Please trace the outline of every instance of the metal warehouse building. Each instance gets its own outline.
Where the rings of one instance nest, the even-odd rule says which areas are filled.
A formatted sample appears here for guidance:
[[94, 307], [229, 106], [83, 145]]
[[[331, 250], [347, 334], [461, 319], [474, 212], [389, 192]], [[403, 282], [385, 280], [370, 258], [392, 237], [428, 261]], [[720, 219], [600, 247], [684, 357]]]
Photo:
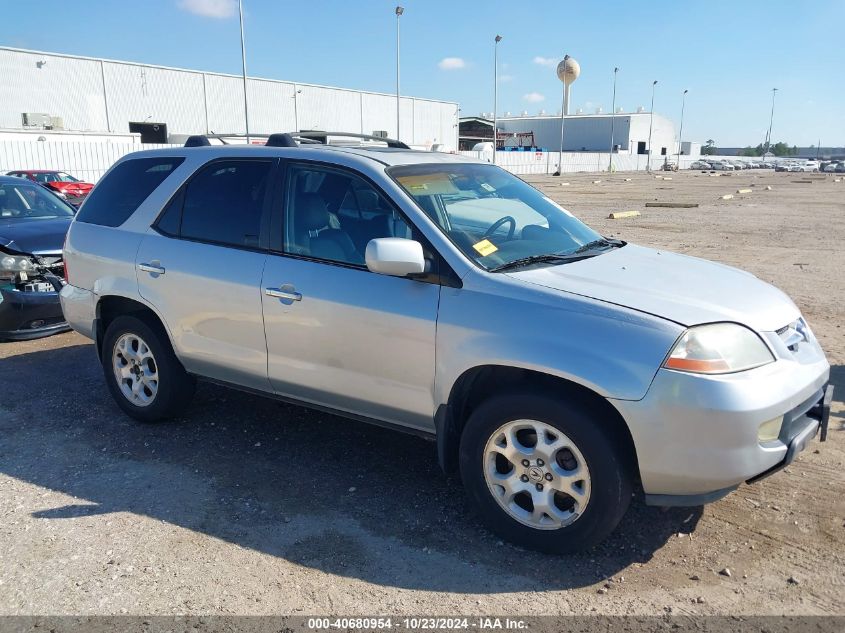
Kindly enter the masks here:
[[[139, 133], [143, 142], [180, 142], [187, 134], [241, 134], [245, 132], [243, 81], [241, 76], [0, 47], [0, 128], [8, 130], [47, 129], [116, 134]], [[400, 129], [397, 135], [395, 95], [249, 77], [247, 85], [250, 133], [265, 134], [280, 131], [325, 130], [371, 134], [380, 132], [413, 145], [440, 143], [457, 148], [458, 107], [456, 103], [402, 96]]]
[[[609, 114], [575, 114], [566, 116], [564, 122], [564, 150], [570, 152], [609, 152], [611, 144], [611, 121], [613, 121], [613, 143], [616, 153], [643, 154], [648, 153], [649, 129], [651, 114], [646, 112]], [[533, 133], [533, 146], [556, 152], [560, 146], [561, 122], [560, 115], [538, 115], [534, 116], [503, 117], [496, 120], [501, 142], [506, 146], [519, 143], [508, 140], [514, 134]], [[655, 113], [653, 117], [652, 142], [652, 156], [675, 155], [678, 149], [674, 123], [670, 119]], [[479, 141], [479, 125], [484, 122], [490, 128], [486, 138], [492, 139], [492, 121], [479, 118], [461, 119], [461, 127], [465, 130], [474, 130], [471, 140]], [[466, 137], [462, 130], [461, 137]]]

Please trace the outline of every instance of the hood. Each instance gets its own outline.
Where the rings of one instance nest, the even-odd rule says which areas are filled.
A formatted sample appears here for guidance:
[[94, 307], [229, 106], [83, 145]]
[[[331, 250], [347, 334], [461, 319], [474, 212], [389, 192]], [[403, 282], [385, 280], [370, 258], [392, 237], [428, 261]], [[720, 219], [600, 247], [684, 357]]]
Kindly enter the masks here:
[[512, 277], [528, 283], [616, 304], [664, 318], [685, 326], [722, 321], [738, 322], [758, 331], [775, 331], [798, 318], [800, 311], [784, 293], [749, 273], [724, 265], [692, 257], [628, 244], [598, 256], [572, 263], [507, 273]]
[[20, 220], [0, 219], [0, 246], [12, 251], [29, 254], [38, 251], [61, 251], [67, 231], [72, 219], [68, 218]]

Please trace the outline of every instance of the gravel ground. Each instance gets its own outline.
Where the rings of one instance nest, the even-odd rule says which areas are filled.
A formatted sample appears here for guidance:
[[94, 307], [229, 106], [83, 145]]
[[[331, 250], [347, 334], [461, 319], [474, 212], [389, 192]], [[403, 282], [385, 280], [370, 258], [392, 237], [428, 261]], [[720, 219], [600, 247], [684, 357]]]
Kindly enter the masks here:
[[[703, 508], [662, 510], [635, 502], [613, 537], [587, 554], [552, 558], [514, 548], [481, 529], [467, 508], [459, 483], [438, 471], [432, 442], [206, 384], [183, 420], [144, 426], [124, 417], [107, 394], [92, 344], [73, 332], [34, 342], [0, 344], [0, 614], [572, 614], [842, 614], [845, 579], [844, 425], [845, 351], [842, 302], [845, 297], [845, 183], [828, 176], [797, 184], [805, 175], [745, 171], [726, 176], [681, 172], [664, 181], [646, 173], [528, 178], [601, 232], [646, 245], [688, 253], [743, 267], [787, 291], [804, 311], [829, 356], [837, 389], [829, 442], [813, 445], [786, 471]], [[698, 209], [646, 209], [644, 201], [699, 201]], [[637, 209], [642, 217], [613, 221], [607, 213]], [[724, 201], [719, 196], [747, 187], [755, 193]]]

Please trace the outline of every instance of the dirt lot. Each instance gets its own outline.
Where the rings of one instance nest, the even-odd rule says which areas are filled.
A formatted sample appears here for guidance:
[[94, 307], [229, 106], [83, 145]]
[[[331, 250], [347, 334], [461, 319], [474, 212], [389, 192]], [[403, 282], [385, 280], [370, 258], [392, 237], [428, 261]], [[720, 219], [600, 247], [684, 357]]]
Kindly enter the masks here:
[[[787, 291], [804, 311], [829, 356], [837, 389], [830, 441], [812, 445], [790, 469], [706, 507], [665, 511], [636, 503], [609, 541], [584, 555], [553, 558], [522, 551], [481, 530], [466, 507], [459, 484], [439, 472], [431, 442], [203, 384], [186, 419], [154, 426], [138, 425], [120, 413], [107, 394], [91, 343], [74, 333], [39, 341], [0, 345], [0, 614], [533, 614], [602, 613], [631, 614], [842, 614], [845, 583], [845, 405], [845, 309], [845, 184], [827, 176], [796, 184], [804, 175], [747, 171], [725, 176], [681, 172], [664, 181], [647, 174], [575, 175], [532, 179], [552, 197], [607, 235], [738, 265]], [[699, 201], [698, 209], [646, 209], [645, 201]], [[641, 210], [639, 219], [608, 220], [609, 211]], [[748, 186], [754, 193], [723, 201], [720, 196]]]

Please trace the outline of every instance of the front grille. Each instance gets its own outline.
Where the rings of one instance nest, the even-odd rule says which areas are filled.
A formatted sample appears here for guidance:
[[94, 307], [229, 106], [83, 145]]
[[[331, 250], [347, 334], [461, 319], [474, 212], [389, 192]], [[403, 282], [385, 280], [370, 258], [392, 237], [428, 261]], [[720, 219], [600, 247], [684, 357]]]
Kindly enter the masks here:
[[777, 330], [776, 333], [790, 351], [795, 352], [797, 351], [799, 344], [809, 341], [809, 333], [808, 326], [802, 317], [795, 321]]

